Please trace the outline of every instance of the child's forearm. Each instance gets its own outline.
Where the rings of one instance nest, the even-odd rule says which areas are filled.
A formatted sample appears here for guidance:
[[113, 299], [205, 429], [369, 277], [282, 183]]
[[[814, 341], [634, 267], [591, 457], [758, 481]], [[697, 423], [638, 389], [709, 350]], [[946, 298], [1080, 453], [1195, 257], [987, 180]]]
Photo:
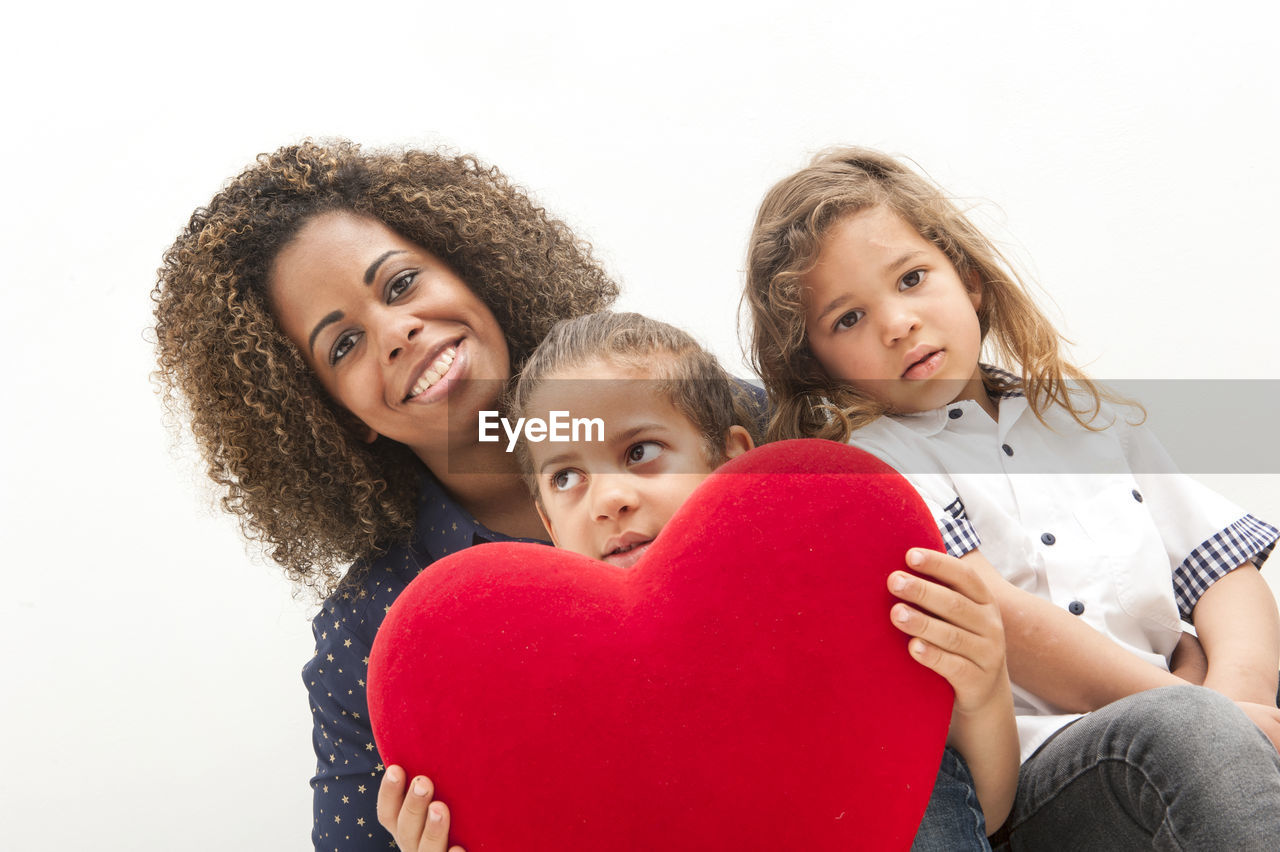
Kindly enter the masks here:
[[1195, 635], [1184, 630], [1170, 657], [1169, 665], [1171, 672], [1180, 678], [1194, 685], [1203, 685], [1207, 674], [1208, 662], [1201, 645]]
[[1162, 686], [1185, 684], [1183, 680], [1163, 669], [1141, 659], [1073, 615], [1050, 602], [1005, 581], [979, 551], [970, 551], [962, 560], [973, 563], [994, 594], [1004, 623], [1009, 674], [1013, 682], [1066, 712], [1088, 712], [1135, 693]]
[[1011, 693], [1006, 679], [1003, 689], [997, 692], [983, 708], [966, 714], [958, 709], [954, 712], [948, 741], [964, 758], [974, 782], [975, 790], [984, 815], [988, 834], [994, 833], [1003, 823], [1011, 810], [1017, 788], [1020, 754]]
[[1272, 593], [1266, 582], [1252, 565], [1243, 565], [1215, 582], [1200, 598], [1193, 612], [1193, 621], [1208, 660], [1208, 671], [1203, 684], [1236, 700], [1275, 706], [1280, 666], [1280, 620]]

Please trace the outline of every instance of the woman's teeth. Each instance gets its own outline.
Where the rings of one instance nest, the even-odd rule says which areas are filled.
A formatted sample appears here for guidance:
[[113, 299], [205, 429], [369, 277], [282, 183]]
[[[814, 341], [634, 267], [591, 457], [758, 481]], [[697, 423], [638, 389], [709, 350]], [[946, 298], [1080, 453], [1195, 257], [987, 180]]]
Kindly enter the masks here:
[[410, 393], [409, 399], [424, 392], [434, 385], [447, 373], [453, 362], [457, 351], [451, 347], [442, 352], [436, 361], [432, 363], [414, 385]]

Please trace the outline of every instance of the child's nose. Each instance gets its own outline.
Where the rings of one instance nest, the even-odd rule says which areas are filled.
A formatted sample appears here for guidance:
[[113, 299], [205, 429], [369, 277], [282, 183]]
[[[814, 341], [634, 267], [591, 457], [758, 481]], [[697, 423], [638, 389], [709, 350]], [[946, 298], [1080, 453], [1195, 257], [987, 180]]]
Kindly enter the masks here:
[[638, 493], [629, 481], [631, 474], [606, 474], [596, 478], [594, 493], [594, 514], [598, 520], [614, 518], [635, 510], [638, 506]]
[[920, 325], [919, 318], [916, 312], [905, 304], [884, 315], [882, 332], [886, 345], [892, 345], [905, 338]]

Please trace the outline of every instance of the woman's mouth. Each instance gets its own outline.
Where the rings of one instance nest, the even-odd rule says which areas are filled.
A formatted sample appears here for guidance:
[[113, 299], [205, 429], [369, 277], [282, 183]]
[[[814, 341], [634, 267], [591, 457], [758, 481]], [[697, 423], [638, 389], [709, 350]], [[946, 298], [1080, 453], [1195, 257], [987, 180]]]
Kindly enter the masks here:
[[404, 399], [406, 402], [423, 394], [443, 379], [450, 371], [457, 357], [456, 346], [449, 346], [428, 366], [412, 387]]

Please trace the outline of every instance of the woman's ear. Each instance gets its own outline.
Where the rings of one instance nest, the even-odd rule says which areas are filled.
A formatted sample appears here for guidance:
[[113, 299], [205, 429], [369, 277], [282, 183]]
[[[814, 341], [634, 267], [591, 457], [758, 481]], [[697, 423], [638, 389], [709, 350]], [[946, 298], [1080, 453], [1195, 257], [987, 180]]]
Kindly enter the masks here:
[[740, 425], [732, 425], [726, 434], [724, 449], [724, 456], [726, 460], [731, 459], [748, 451], [754, 447], [754, 443], [748, 431]]

